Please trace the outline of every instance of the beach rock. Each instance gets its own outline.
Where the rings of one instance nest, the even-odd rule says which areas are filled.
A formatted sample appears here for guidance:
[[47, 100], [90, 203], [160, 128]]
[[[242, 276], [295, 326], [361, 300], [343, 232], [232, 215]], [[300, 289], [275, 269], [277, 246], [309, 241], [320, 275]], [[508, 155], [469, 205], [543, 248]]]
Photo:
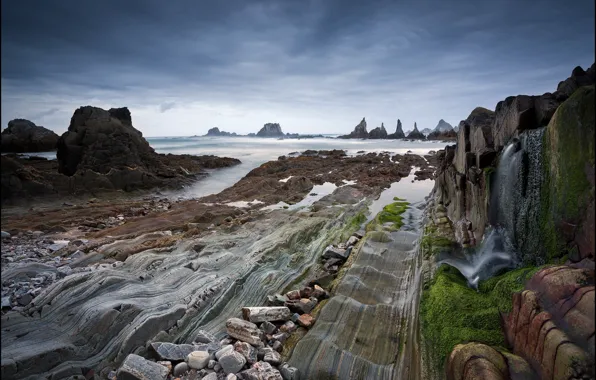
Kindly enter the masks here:
[[382, 127], [378, 127], [371, 130], [368, 137], [370, 139], [386, 139], [387, 137], [387, 132], [385, 128], [383, 122], [381, 126]]
[[246, 358], [238, 352], [234, 351], [225, 354], [219, 357], [218, 361], [225, 373], [238, 373], [247, 362]]
[[342, 249], [329, 245], [325, 250], [322, 256], [325, 259], [332, 259], [334, 258], [346, 261], [351, 251], [351, 246], [346, 249]]
[[294, 300], [288, 301], [287, 306], [292, 310], [298, 313], [302, 314], [306, 314], [313, 310], [316, 305], [318, 301], [316, 298], [313, 297], [309, 298], [302, 298], [298, 300]]
[[236, 380], [238, 379], [236, 375], [231, 373], [226, 376], [226, 380]]
[[398, 119], [395, 133], [391, 134], [386, 137], [389, 139], [401, 139], [405, 138], [405, 134], [404, 134], [401, 121]]
[[234, 350], [234, 346], [230, 344], [223, 346], [220, 350], [215, 353], [215, 357], [218, 361], [220, 357]]
[[277, 123], [266, 123], [256, 135], [258, 137], [283, 137], [284, 135], [282, 131], [281, 126]]
[[279, 341], [274, 341], [272, 345], [271, 346], [275, 351], [280, 352], [283, 350], [283, 344]]
[[299, 372], [297, 368], [291, 366], [287, 363], [283, 363], [279, 368], [281, 374], [283, 379], [286, 380], [299, 380]]
[[216, 342], [217, 340], [215, 336], [211, 334], [204, 330], [199, 330], [195, 339], [194, 338], [194, 342], [199, 343], [207, 343]]
[[272, 323], [268, 321], [264, 321], [260, 326], [260, 329], [266, 334], [270, 335], [274, 333], [277, 329], [277, 327]]
[[277, 341], [281, 342], [283, 344], [286, 340], [288, 336], [288, 334], [283, 332], [281, 333], [280, 333], [272, 335], [272, 338]]
[[415, 122], [414, 128], [407, 136], [408, 139], [425, 140], [426, 138], [426, 136], [418, 130], [417, 125]]
[[172, 371], [172, 363], [169, 361], [158, 361], [157, 363], [167, 368], [168, 372], [168, 373]]
[[312, 295], [313, 289], [312, 287], [307, 286], [300, 290], [300, 297], [303, 298], [308, 298]]
[[325, 299], [329, 297], [329, 293], [324, 289], [318, 285], [314, 285], [314, 289], [312, 293], [312, 296], [316, 298], [317, 300], [321, 300]]
[[11, 237], [11, 234], [5, 231], [1, 231], [1, 239], [7, 239]]
[[265, 349], [264, 347], [264, 361], [269, 363], [272, 365], [277, 366], [277, 365], [281, 364], [281, 358], [280, 354], [271, 348], [270, 347], [266, 347]]
[[155, 342], [150, 345], [161, 360], [181, 361], [186, 359], [190, 353], [197, 350], [194, 345], [186, 344], [175, 344], [167, 342]]
[[245, 357], [247, 363], [252, 364], [256, 363], [257, 361], [257, 350], [251, 345], [245, 342], [236, 342], [234, 345], [234, 349]]
[[274, 294], [276, 295], [271, 295], [267, 296], [267, 298], [269, 305], [276, 306], [283, 306], [287, 300], [288, 300], [286, 296], [278, 294]]
[[189, 371], [190, 368], [186, 362], [180, 362], [174, 367], [173, 371], [173, 375], [178, 377], [183, 375], [184, 374]]
[[293, 290], [286, 293], [286, 298], [289, 300], [296, 300], [301, 298], [300, 291], [298, 290]]
[[277, 369], [272, 367], [271, 364], [263, 361], [260, 361], [254, 364], [253, 364], [251, 368], [240, 373], [242, 375], [242, 379], [249, 380], [283, 380], [281, 373]]
[[279, 329], [281, 332], [290, 333], [294, 332], [297, 328], [296, 324], [292, 321], [288, 321], [284, 323]]
[[1, 151], [4, 153], [14, 152], [12, 153], [37, 152], [51, 151], [56, 149], [56, 145], [59, 138], [57, 134], [50, 130], [41, 126], [37, 126], [31, 121], [24, 119], [15, 119], [8, 122], [7, 128], [3, 130], [0, 136], [1, 140]]
[[218, 380], [218, 376], [217, 373], [211, 372], [201, 378], [201, 380]]
[[340, 138], [348, 139], [352, 138], [367, 139], [369, 135], [367, 131], [367, 126], [365, 118], [364, 117], [361, 121], [354, 129], [349, 135], [340, 136]]
[[210, 358], [210, 354], [206, 351], [192, 351], [186, 358], [186, 362], [190, 368], [199, 370], [204, 368], [208, 365]]
[[118, 370], [116, 374], [117, 380], [155, 380], [166, 379], [169, 372], [167, 368], [159, 364], [147, 360], [140, 356], [133, 354], [129, 354], [126, 358], [122, 365]]
[[310, 328], [314, 322], [314, 318], [311, 315], [307, 314], [303, 314], [302, 316], [301, 314], [297, 320], [297, 324], [301, 326], [306, 328]]
[[252, 322], [256, 323], [268, 321], [285, 321], [289, 319], [291, 315], [290, 311], [287, 307], [283, 306], [276, 306], [274, 307], [243, 307], [242, 310], [243, 318]]
[[572, 72], [571, 76], [565, 80], [559, 83], [557, 87], [557, 91], [562, 93], [568, 97], [572, 95], [579, 87], [594, 84], [594, 75], [596, 70], [595, 68], [595, 64], [591, 64], [593, 65], [585, 72], [580, 66], [575, 67]]

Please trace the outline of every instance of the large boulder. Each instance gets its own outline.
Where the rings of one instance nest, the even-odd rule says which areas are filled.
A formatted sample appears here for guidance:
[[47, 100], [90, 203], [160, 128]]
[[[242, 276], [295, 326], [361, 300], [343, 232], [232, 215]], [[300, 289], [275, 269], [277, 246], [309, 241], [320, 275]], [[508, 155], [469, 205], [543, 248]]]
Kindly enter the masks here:
[[232, 133], [224, 131], [220, 131], [219, 128], [215, 127], [210, 129], [209, 129], [206, 135], [204, 136], [236, 136], [238, 135], [234, 132]]
[[1, 136], [1, 151], [4, 153], [11, 152], [15, 153], [32, 152], [39, 152], [55, 150], [59, 136], [52, 131], [41, 126], [37, 126], [31, 121], [24, 119], [15, 119], [8, 122], [7, 128], [2, 131]]
[[426, 138], [426, 137], [423, 133], [418, 130], [417, 125], [415, 122], [414, 128], [407, 136], [408, 139], [418, 139], [425, 140]]
[[391, 134], [386, 137], [389, 139], [401, 139], [405, 138], [405, 134], [404, 134], [401, 121], [398, 119], [395, 133]]
[[280, 124], [276, 123], [266, 123], [256, 135], [258, 137], [283, 137], [284, 135], [281, 128]]
[[566, 96], [570, 96], [580, 87], [587, 85], [594, 84], [595, 80], [596, 70], [594, 62], [591, 67], [586, 71], [585, 71], [579, 66], [573, 69], [571, 76], [565, 80], [559, 83], [557, 87], [557, 92], [561, 92]]
[[365, 119], [364, 117], [361, 121], [354, 129], [349, 135], [340, 136], [340, 138], [346, 138], [344, 139], [354, 138], [365, 139], [369, 137], [369, 135], [367, 131], [367, 124]]
[[382, 123], [381, 127], [378, 127], [371, 130], [368, 137], [370, 139], [386, 139], [388, 135], [383, 123]]

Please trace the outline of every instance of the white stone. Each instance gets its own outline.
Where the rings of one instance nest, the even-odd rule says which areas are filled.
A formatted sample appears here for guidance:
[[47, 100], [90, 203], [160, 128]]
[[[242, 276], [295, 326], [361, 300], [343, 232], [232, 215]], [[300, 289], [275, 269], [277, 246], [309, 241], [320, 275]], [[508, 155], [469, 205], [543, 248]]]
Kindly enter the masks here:
[[206, 351], [192, 351], [187, 357], [186, 361], [189, 367], [193, 369], [202, 369], [208, 366], [209, 360], [209, 353]]

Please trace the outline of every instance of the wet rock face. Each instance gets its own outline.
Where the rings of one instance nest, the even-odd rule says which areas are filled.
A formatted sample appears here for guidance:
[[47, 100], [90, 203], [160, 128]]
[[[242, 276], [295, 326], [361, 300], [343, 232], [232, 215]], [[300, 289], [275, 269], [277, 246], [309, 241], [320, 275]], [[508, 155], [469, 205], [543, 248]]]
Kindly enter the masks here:
[[7, 128], [2, 131], [1, 136], [1, 150], [3, 153], [12, 152], [16, 153], [29, 152], [39, 152], [55, 150], [59, 136], [52, 131], [41, 126], [37, 126], [31, 121], [24, 119], [15, 119], [8, 122]]
[[256, 135], [258, 137], [280, 137], [284, 136], [281, 127], [278, 123], [266, 123]]

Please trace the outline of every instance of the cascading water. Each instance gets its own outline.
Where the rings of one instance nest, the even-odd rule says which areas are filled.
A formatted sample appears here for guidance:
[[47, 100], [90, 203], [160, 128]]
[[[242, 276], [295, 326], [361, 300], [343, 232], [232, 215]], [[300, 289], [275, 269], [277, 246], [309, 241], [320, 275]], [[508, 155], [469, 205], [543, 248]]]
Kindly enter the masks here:
[[542, 248], [539, 235], [540, 190], [543, 184], [542, 139], [545, 128], [526, 131], [507, 145], [501, 155], [497, 169], [491, 178], [489, 213], [490, 227], [479, 247], [470, 252], [444, 254], [440, 256], [438, 264], [447, 264], [456, 268], [467, 278], [469, 285], [475, 288], [480, 281], [491, 277], [503, 269], [515, 267], [521, 262], [531, 262], [540, 266], [535, 254]]

